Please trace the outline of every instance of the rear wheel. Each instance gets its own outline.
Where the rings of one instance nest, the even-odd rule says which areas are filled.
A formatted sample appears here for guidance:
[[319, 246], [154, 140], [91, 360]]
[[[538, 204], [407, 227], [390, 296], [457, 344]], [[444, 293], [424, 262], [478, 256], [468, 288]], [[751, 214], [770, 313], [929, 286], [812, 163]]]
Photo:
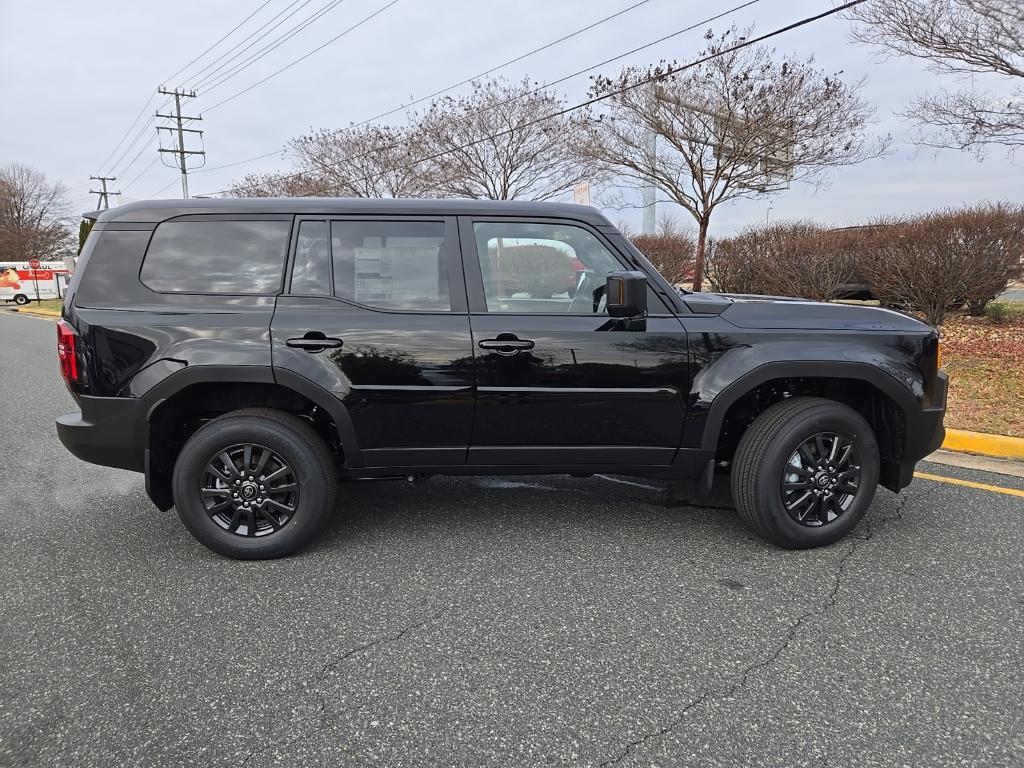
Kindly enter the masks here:
[[13, 300], [16, 305], [21, 306], [27, 305], [29, 303], [29, 299], [26, 295], [22, 294], [18, 294], [14, 296]]
[[172, 483], [175, 504], [183, 523], [200, 542], [221, 555], [243, 559], [279, 558], [296, 552], [315, 535], [334, 506], [336, 485], [334, 465], [325, 442], [308, 423], [292, 415], [275, 410], [258, 408], [236, 411], [217, 418], [201, 428], [184, 444], [175, 464]]
[[745, 433], [735, 455], [731, 481], [734, 500], [742, 518], [769, 541], [787, 548], [809, 548], [833, 543], [853, 529], [868, 510], [877, 487], [879, 472], [879, 454], [875, 434], [862, 416], [843, 404], [822, 398], [800, 397], [777, 403], [759, 416]]

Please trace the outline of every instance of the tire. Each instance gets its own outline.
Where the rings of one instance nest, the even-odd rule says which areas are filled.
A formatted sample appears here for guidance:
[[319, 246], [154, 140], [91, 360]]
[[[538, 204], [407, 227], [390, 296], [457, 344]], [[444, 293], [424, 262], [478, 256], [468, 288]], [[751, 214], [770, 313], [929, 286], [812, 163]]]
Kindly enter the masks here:
[[875, 435], [865, 419], [846, 405], [822, 398], [796, 397], [777, 403], [758, 416], [743, 435], [734, 458], [731, 481], [733, 498], [742, 519], [768, 541], [787, 549], [802, 549], [828, 545], [842, 538], [856, 526], [868, 510], [877, 488], [879, 473], [879, 451]]
[[29, 303], [29, 299], [26, 295], [22, 294], [16, 294], [13, 299], [14, 303], [19, 306], [24, 306]]
[[[172, 475], [173, 498], [181, 520], [196, 539], [215, 552], [235, 559], [267, 559], [287, 556], [300, 550], [318, 532], [335, 505], [337, 480], [333, 461], [326, 443], [309, 424], [296, 416], [272, 409], [254, 408], [235, 411], [214, 419], [194, 433], [179, 452]], [[248, 459], [249, 475], [240, 472]], [[226, 454], [234, 473], [222, 459]]]

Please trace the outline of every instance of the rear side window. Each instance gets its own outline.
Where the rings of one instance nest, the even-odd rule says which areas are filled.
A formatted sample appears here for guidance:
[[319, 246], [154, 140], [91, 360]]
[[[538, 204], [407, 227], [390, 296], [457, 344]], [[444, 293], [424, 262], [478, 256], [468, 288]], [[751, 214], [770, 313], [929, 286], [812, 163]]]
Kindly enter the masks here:
[[274, 294], [280, 291], [291, 223], [287, 221], [204, 221], [189, 220], [164, 222], [157, 227], [150, 242], [141, 270], [141, 281], [154, 291], [202, 294]]
[[445, 223], [438, 221], [331, 221], [331, 232], [335, 296], [369, 306], [393, 310], [450, 311], [450, 302], [445, 248], [446, 244]]
[[327, 222], [306, 220], [300, 223], [297, 235], [294, 264], [292, 270], [291, 293], [303, 295], [331, 295], [330, 264], [330, 248]]

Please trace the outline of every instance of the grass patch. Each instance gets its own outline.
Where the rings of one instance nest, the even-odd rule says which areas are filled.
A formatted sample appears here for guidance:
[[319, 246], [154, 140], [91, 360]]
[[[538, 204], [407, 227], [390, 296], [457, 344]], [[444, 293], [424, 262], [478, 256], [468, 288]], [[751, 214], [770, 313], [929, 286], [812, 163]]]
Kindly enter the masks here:
[[50, 310], [61, 313], [63, 300], [61, 299], [47, 299], [38, 301], [33, 300], [24, 308], [29, 309], [37, 308]]
[[1008, 302], [1017, 305], [997, 322], [984, 318], [951, 317], [942, 327], [944, 367], [950, 378], [946, 423], [948, 427], [1020, 437], [1024, 437], [1024, 305], [1020, 302]]

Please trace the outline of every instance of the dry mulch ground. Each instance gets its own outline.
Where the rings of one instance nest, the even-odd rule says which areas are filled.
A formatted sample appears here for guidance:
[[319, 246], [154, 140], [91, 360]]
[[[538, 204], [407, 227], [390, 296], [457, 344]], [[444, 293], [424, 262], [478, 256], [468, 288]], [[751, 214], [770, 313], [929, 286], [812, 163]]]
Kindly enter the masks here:
[[1017, 313], [1004, 321], [996, 323], [986, 318], [950, 316], [941, 328], [944, 367], [950, 378], [946, 427], [1024, 437], [1024, 313]]

